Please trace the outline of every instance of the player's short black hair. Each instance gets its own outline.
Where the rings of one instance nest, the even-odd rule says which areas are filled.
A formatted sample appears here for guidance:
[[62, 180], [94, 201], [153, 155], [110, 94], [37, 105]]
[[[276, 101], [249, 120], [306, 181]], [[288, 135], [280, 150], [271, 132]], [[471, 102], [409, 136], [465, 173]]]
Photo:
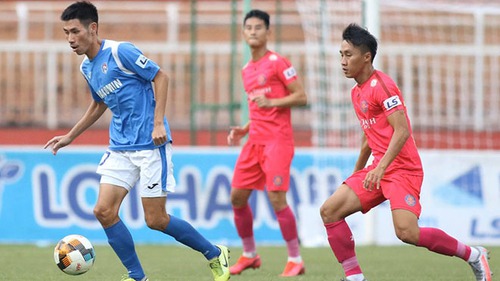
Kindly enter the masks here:
[[244, 26], [248, 18], [257, 18], [263, 20], [267, 29], [269, 29], [270, 23], [270, 15], [266, 12], [261, 10], [255, 9], [253, 9], [246, 14], [243, 23]]
[[60, 19], [63, 21], [67, 21], [77, 19], [84, 25], [88, 25], [93, 22], [98, 23], [98, 12], [96, 7], [91, 3], [87, 1], [79, 1], [72, 4], [65, 9], [62, 13]]
[[373, 62], [377, 52], [378, 43], [376, 38], [366, 29], [362, 27], [355, 23], [350, 23], [344, 30], [342, 35], [342, 39], [350, 43], [354, 46], [358, 48], [363, 52], [369, 51], [371, 54], [371, 61]]

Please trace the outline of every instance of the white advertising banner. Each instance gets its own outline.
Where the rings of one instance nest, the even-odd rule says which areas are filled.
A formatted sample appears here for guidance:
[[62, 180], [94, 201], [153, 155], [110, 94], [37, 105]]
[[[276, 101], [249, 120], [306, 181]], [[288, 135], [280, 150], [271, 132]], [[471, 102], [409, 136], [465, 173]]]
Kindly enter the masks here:
[[[61, 151], [57, 156], [39, 148], [15, 147], [0, 147], [0, 243], [52, 243], [71, 232], [81, 234], [96, 242], [106, 243], [106, 239], [92, 210], [96, 200], [99, 186], [99, 178], [94, 169], [106, 148], [100, 147], [75, 147]], [[436, 226], [467, 244], [500, 245], [500, 151], [421, 151], [426, 176], [422, 188], [421, 201], [423, 209], [420, 221], [421, 226]], [[234, 226], [232, 209], [229, 198], [234, 164], [240, 149], [183, 147], [175, 150], [175, 176], [177, 180], [177, 191], [169, 196], [167, 207], [169, 213], [187, 220], [211, 241], [235, 245], [241, 243]], [[328, 245], [326, 234], [319, 212], [320, 206], [351, 173], [357, 157], [357, 150], [319, 149], [297, 149], [291, 171], [291, 181], [288, 201], [297, 218], [300, 238], [303, 246], [311, 247]], [[365, 215], [356, 214], [347, 219], [357, 244], [397, 245], [402, 243], [395, 237], [388, 203], [384, 203]], [[265, 193], [257, 191], [250, 201], [254, 216], [254, 234], [258, 243], [283, 245], [283, 240], [274, 213]], [[175, 241], [148, 229], [145, 223], [139, 196], [133, 188], [122, 207], [121, 216], [138, 243], [174, 243]]]

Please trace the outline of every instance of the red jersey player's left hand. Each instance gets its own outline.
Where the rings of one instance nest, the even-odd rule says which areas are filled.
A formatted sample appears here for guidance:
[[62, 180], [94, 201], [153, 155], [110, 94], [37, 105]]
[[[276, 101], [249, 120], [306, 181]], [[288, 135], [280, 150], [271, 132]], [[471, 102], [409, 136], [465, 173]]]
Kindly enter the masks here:
[[231, 129], [227, 137], [227, 141], [230, 146], [238, 144], [241, 139], [248, 133], [248, 129], [238, 126], [233, 126], [235, 127], [231, 127]]
[[259, 108], [263, 108], [272, 107], [271, 101], [264, 95], [259, 95], [252, 98], [251, 101], [256, 103]]
[[368, 190], [370, 191], [374, 189], [374, 188], [379, 189], [380, 189], [380, 182], [383, 177], [385, 173], [385, 170], [379, 167], [376, 167], [376, 168], [368, 172], [363, 182], [363, 187]]

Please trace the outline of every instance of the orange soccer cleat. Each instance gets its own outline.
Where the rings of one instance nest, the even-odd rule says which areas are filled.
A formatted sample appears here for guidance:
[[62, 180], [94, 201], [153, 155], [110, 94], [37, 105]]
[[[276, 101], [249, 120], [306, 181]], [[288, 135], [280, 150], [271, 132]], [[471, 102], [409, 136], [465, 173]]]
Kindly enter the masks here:
[[288, 277], [301, 275], [305, 273], [305, 269], [304, 264], [303, 262], [297, 263], [290, 261], [288, 261], [285, 267], [283, 272], [280, 276], [284, 277]]
[[475, 248], [480, 251], [480, 255], [477, 261], [469, 263], [473, 271], [477, 281], [491, 281], [492, 279], [492, 275], [493, 273], [491, 272], [488, 260], [490, 258], [489, 256], [489, 252], [483, 247], [478, 247], [480, 246], [476, 247]]
[[229, 269], [231, 275], [241, 274], [241, 272], [249, 268], [253, 268], [254, 269], [259, 268], [261, 264], [261, 260], [259, 255], [254, 256], [256, 257], [251, 258], [240, 256], [237, 262], [232, 266]]

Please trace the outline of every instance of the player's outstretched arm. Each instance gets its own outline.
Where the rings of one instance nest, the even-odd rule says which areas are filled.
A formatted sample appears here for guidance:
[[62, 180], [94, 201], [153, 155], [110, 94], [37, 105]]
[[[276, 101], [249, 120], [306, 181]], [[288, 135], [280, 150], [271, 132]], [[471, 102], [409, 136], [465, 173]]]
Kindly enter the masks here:
[[59, 149], [68, 145], [77, 137], [93, 124], [100, 118], [107, 108], [106, 104], [104, 102], [100, 102], [92, 101], [83, 117], [77, 122], [74, 126], [66, 135], [54, 137], [45, 144], [44, 149], [51, 147], [52, 152], [55, 156]]

